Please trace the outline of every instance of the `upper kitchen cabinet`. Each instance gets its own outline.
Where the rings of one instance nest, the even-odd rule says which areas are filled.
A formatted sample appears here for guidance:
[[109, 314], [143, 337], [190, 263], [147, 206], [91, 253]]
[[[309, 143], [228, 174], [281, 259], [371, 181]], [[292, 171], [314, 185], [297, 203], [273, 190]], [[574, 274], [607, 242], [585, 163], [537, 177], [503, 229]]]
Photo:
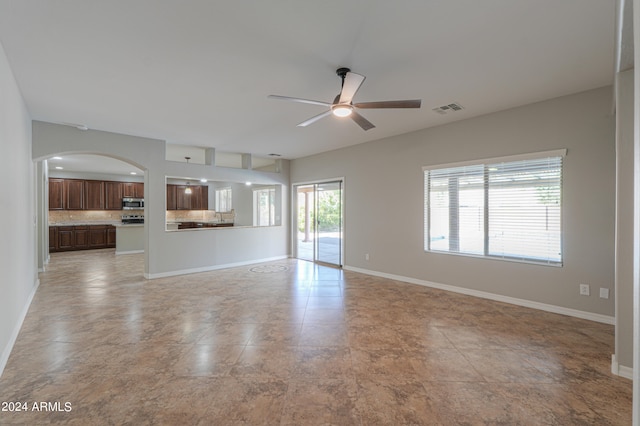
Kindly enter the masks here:
[[104, 182], [105, 204], [105, 210], [122, 210], [122, 203], [123, 193], [122, 186], [123, 186], [121, 182], [106, 181]]
[[65, 210], [82, 210], [84, 207], [84, 181], [82, 180], [65, 179], [64, 182], [65, 206]]
[[64, 179], [57, 179], [51, 178], [48, 183], [49, 201], [49, 210], [65, 210], [64, 184]]
[[[208, 187], [199, 185], [167, 185], [167, 210], [208, 210]], [[188, 187], [190, 193], [186, 191]], [[175, 204], [173, 203], [173, 199], [175, 199]]]
[[122, 185], [122, 192], [123, 192], [122, 196], [125, 198], [144, 198], [144, 183], [134, 182], [123, 182]]
[[84, 210], [105, 210], [105, 182], [101, 181], [91, 180], [85, 180], [84, 183]]
[[166, 202], [167, 204], [166, 209], [169, 210], [175, 210], [177, 209], [176, 192], [176, 187], [175, 185], [167, 184], [166, 187]]
[[125, 182], [92, 180], [49, 178], [49, 210], [123, 210], [122, 199], [125, 197], [142, 198], [144, 193], [144, 183], [138, 182]]

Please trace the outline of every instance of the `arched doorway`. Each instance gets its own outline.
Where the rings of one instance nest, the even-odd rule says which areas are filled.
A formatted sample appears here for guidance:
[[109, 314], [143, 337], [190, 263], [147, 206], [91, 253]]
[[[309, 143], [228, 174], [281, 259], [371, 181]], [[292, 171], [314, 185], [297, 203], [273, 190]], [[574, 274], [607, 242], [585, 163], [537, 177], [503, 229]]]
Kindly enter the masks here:
[[[74, 152], [56, 154], [37, 162], [36, 173], [38, 209], [38, 267], [43, 270], [48, 261], [51, 252], [67, 251], [71, 252], [95, 249], [116, 249], [116, 235], [122, 232], [120, 226], [125, 218], [133, 216], [139, 217], [140, 226], [136, 232], [138, 238], [135, 252], [144, 253], [144, 204], [133, 210], [125, 209], [123, 200], [132, 197], [144, 200], [144, 189], [145, 171], [135, 163], [121, 159], [99, 154]], [[132, 228], [128, 228], [127, 233], [134, 232]]]

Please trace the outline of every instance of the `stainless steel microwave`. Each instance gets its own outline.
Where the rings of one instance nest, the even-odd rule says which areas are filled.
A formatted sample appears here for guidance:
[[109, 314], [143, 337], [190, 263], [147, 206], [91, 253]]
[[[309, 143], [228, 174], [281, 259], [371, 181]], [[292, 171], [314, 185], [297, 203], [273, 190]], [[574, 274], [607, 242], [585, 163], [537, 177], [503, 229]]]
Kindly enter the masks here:
[[144, 209], [144, 199], [142, 198], [129, 198], [127, 197], [122, 199], [122, 209], [125, 210], [139, 210]]

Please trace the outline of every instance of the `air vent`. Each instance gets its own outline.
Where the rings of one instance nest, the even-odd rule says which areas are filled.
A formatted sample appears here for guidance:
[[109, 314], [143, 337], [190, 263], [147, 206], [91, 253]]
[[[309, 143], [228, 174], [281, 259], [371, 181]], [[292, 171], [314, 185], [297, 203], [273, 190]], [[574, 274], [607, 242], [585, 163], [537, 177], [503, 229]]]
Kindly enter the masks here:
[[462, 110], [463, 108], [459, 103], [455, 102], [449, 104], [438, 107], [431, 109], [435, 112], [443, 115], [448, 113], [455, 112]]

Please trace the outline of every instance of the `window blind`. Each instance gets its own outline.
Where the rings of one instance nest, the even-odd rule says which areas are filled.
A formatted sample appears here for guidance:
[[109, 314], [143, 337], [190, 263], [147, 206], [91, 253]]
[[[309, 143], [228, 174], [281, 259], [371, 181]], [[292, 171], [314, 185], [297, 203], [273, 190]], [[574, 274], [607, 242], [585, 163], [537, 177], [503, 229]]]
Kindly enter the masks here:
[[425, 250], [485, 256], [498, 258], [556, 264], [562, 264], [562, 214], [562, 168], [563, 156], [555, 151], [549, 154], [518, 156], [516, 161], [509, 161], [509, 157], [452, 167], [433, 167], [424, 169], [425, 207]]

